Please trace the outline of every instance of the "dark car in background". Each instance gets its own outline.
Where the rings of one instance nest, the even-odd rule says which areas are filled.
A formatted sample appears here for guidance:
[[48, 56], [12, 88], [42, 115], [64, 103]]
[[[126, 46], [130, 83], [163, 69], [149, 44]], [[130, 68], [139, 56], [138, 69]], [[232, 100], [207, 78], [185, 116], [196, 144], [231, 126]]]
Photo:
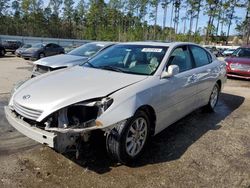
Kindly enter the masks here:
[[4, 46], [6, 52], [10, 52], [14, 54], [17, 49], [23, 45], [24, 44], [20, 41], [14, 40], [7, 40], [3, 42], [3, 46]]
[[15, 55], [18, 57], [21, 57], [22, 53], [23, 52], [27, 49], [32, 47], [32, 45], [30, 44], [25, 44], [19, 48], [15, 51]]
[[231, 56], [225, 59], [227, 66], [227, 76], [230, 77], [242, 78], [246, 79], [250, 79], [250, 47], [240, 47], [233, 52]]
[[57, 44], [53, 43], [43, 44], [45, 43], [39, 43], [32, 46], [32, 47], [27, 49], [22, 52], [21, 56], [25, 59], [30, 59], [35, 60], [49, 56], [51, 56], [59, 54], [63, 54], [65, 53], [64, 48]]
[[215, 55], [217, 57], [221, 57], [222, 55], [221, 51], [215, 47], [205, 47], [205, 48]]
[[66, 54], [63, 54], [50, 57], [43, 58], [39, 60], [34, 62], [35, 65], [33, 69], [32, 76], [33, 77], [34, 77], [47, 72], [64, 68], [72, 66], [81, 64], [85, 62], [90, 58], [101, 51], [115, 44], [114, 42], [92, 42], [83, 45], [73, 50]]
[[4, 56], [6, 52], [4, 47], [1, 43], [0, 45], [0, 56]]

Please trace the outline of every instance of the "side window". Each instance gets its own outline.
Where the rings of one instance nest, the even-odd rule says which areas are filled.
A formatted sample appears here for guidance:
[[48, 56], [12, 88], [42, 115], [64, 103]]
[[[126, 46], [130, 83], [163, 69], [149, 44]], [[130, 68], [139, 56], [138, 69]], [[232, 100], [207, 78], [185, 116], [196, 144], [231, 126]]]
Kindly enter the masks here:
[[59, 48], [59, 45], [55, 44], [51, 45], [54, 47], [52, 48]]
[[51, 48], [52, 46], [51, 42], [50, 44], [47, 44], [46, 46], [47, 48]]
[[210, 54], [207, 52], [206, 51], [208, 58], [210, 64], [213, 60], [211, 54]]
[[210, 62], [206, 51], [199, 47], [195, 46], [190, 46], [191, 51], [193, 55], [195, 63], [196, 63], [196, 67], [198, 67], [206, 65], [210, 63], [211, 61]]
[[178, 65], [179, 67], [180, 72], [181, 72], [192, 69], [193, 68], [191, 59], [189, 51], [186, 45], [181, 47], [177, 47], [171, 54], [168, 63], [168, 65]]

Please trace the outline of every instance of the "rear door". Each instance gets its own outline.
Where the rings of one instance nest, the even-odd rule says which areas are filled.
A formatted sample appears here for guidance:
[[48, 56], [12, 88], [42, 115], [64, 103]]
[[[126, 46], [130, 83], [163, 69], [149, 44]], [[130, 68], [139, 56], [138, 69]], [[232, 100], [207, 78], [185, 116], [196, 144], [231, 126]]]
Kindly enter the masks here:
[[192, 111], [196, 108], [195, 104], [196, 100], [195, 97], [197, 89], [194, 71], [194, 63], [192, 60], [190, 52], [186, 44], [175, 48], [172, 52], [166, 65], [166, 71], [169, 65], [178, 65], [180, 70], [178, 74], [172, 77], [160, 79], [160, 92], [161, 102], [159, 105], [157, 122], [158, 122], [156, 129], [156, 133], [161, 131], [169, 125], [173, 123]]
[[60, 53], [61, 47], [60, 46], [56, 44], [52, 44], [52, 55], [55, 55]]
[[218, 76], [218, 72], [217, 68], [214, 64], [211, 56], [207, 51], [202, 48], [198, 46], [192, 45], [189, 46], [192, 56], [192, 57], [195, 63], [196, 68], [194, 69], [197, 81], [197, 105], [200, 106], [204, 105], [208, 102], [211, 91], [215, 83]]
[[45, 46], [45, 51], [44, 49], [45, 56], [49, 56], [53, 55], [53, 51], [52, 44], [50, 43]]

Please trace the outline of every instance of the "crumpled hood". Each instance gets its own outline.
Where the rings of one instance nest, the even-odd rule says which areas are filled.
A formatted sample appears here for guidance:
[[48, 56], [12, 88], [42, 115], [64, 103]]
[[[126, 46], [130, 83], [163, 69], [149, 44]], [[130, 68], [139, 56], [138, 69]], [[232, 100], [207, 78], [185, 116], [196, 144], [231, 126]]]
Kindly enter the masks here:
[[57, 68], [61, 67], [78, 65], [85, 62], [88, 58], [87, 57], [71, 55], [67, 54], [62, 54], [58, 55], [52, 56], [44, 58], [43, 58], [39, 60], [34, 62], [34, 64], [36, 64], [46, 66], [53, 68]]
[[231, 63], [233, 63], [246, 64], [250, 65], [250, 58], [235, 57], [230, 57], [232, 58], [226, 58], [225, 61]]
[[[106, 96], [111, 93], [115, 91], [142, 80], [147, 78], [147, 76], [128, 74], [98, 69], [90, 68], [80, 66], [77, 66], [63, 70], [60, 70], [49, 73], [29, 80], [22, 85], [14, 94], [11, 101], [19, 104], [30, 109], [36, 109], [45, 112], [45, 114], [43, 114], [43, 118], [55, 111], [69, 105], [89, 99], [97, 98]], [[28, 95], [28, 99], [24, 98]]]

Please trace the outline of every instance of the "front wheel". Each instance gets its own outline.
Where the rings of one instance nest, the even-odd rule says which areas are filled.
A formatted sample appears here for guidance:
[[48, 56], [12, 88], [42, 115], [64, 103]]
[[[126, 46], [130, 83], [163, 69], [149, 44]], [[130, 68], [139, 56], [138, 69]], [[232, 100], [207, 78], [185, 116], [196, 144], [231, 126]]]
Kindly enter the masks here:
[[213, 112], [216, 105], [218, 101], [220, 90], [220, 88], [218, 84], [216, 83], [214, 87], [213, 88], [212, 92], [211, 92], [208, 104], [206, 105], [206, 109], [211, 112]]
[[120, 126], [115, 128], [107, 135], [106, 140], [106, 147], [109, 154], [112, 158], [120, 162], [125, 164], [130, 162], [134, 160], [139, 157], [142, 153], [145, 147], [150, 134], [149, 132], [150, 128], [150, 122], [147, 114], [143, 111], [138, 111], [131, 119], [126, 122], [126, 124]]
[[40, 53], [38, 59], [44, 58], [45, 56], [45, 54], [44, 53]]

